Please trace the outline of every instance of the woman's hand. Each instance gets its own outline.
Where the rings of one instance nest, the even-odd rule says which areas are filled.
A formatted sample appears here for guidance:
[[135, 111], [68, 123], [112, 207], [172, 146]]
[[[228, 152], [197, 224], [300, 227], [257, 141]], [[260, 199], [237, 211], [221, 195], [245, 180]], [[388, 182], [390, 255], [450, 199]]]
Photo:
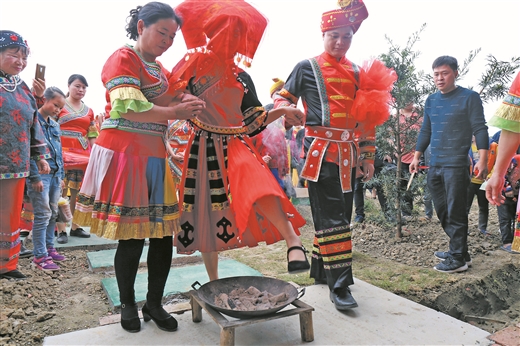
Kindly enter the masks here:
[[505, 197], [502, 193], [505, 181], [505, 179], [503, 175], [493, 173], [490, 179], [486, 181], [485, 189], [486, 193], [486, 197], [491, 204], [497, 206], [502, 205], [505, 201]]
[[304, 120], [305, 118], [304, 113], [294, 105], [290, 105], [292, 106], [278, 108], [283, 109], [285, 112], [285, 119], [286, 123], [292, 126], [300, 126], [304, 124]]
[[31, 183], [31, 186], [34, 191], [39, 192], [43, 192], [43, 182], [41, 181], [33, 183]]
[[188, 120], [200, 115], [202, 111], [205, 107], [205, 102], [194, 96], [189, 94], [185, 94], [180, 102], [176, 101], [170, 103], [169, 107], [173, 109], [174, 115], [171, 119], [175, 119]]
[[181, 154], [177, 153], [176, 153], [171, 155], [172, 159], [173, 159], [179, 162], [183, 162], [184, 160], [184, 153]]
[[41, 174], [49, 174], [50, 172], [50, 167], [46, 160], [42, 159], [35, 162], [38, 168], [38, 172]]
[[43, 97], [45, 89], [46, 89], [45, 81], [42, 79], [33, 79], [33, 86], [32, 84], [34, 94], [39, 97]]

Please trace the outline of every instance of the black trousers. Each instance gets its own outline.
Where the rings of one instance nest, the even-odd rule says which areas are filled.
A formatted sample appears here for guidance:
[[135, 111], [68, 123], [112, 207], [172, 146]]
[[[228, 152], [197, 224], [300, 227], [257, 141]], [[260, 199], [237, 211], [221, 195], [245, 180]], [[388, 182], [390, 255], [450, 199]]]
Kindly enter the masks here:
[[515, 223], [516, 215], [516, 210], [517, 202], [512, 199], [514, 198], [506, 197], [504, 204], [498, 206], [497, 209], [501, 235], [501, 239], [503, 244], [510, 244], [513, 242], [514, 236]]
[[[148, 281], [147, 304], [148, 308], [153, 308], [162, 305], [162, 299], [166, 282], [170, 269], [173, 250], [172, 236], [161, 238], [150, 238], [149, 243], [150, 241], [147, 259], [148, 273]], [[132, 239], [128, 240], [119, 240], [118, 247], [116, 251], [114, 262], [115, 272], [120, 295], [120, 302], [123, 304], [131, 304], [135, 302], [135, 292], [134, 288], [136, 276], [139, 265], [139, 261], [144, 245], [144, 239]]]
[[[310, 276], [316, 280], [327, 281], [330, 291], [354, 284], [351, 265], [352, 259], [352, 247], [350, 223], [353, 205], [353, 192], [343, 193], [340, 182], [338, 165], [325, 161], [321, 168], [319, 178], [317, 182], [308, 181], [309, 198], [316, 235], [314, 242]], [[352, 170], [352, 188], [354, 188], [355, 178], [355, 170]]]
[[465, 255], [468, 251], [467, 239], [468, 225], [468, 216], [466, 211], [467, 201], [467, 191], [470, 181], [469, 170], [465, 167], [430, 167], [428, 172], [427, 181], [428, 186], [437, 215], [445, 232], [450, 239], [449, 248], [449, 253], [455, 258], [459, 260], [463, 260]]

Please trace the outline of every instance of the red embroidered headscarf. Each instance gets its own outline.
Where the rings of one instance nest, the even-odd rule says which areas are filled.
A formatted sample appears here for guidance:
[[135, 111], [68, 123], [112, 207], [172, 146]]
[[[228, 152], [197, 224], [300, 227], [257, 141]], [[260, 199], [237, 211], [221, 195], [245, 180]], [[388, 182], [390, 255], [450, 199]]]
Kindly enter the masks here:
[[[193, 0], [185, 0], [174, 9], [183, 19], [183, 25], [181, 29], [188, 50], [212, 48], [208, 46], [212, 38], [218, 39], [218, 45], [236, 48], [232, 54], [247, 67], [249, 67], [261, 40], [268, 22], [266, 18], [251, 5], [243, 0], [213, 0], [209, 1]], [[229, 54], [220, 49], [211, 50], [216, 54]], [[223, 60], [227, 60], [230, 56], [218, 56]], [[241, 30], [238, 36], [236, 30]]]

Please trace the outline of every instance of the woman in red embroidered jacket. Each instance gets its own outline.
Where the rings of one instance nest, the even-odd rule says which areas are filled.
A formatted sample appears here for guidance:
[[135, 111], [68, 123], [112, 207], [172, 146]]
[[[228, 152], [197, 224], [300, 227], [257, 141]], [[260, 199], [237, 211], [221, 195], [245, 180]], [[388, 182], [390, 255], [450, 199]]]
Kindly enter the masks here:
[[[58, 118], [62, 134], [61, 138], [65, 171], [65, 188], [63, 192], [63, 197], [67, 197], [69, 191], [70, 193], [70, 204], [71, 212], [74, 214], [77, 195], [82, 183], [84, 172], [88, 162], [92, 145], [99, 134], [97, 129], [93, 110], [85, 104], [82, 100], [85, 96], [88, 85], [86, 78], [78, 74], [72, 74], [68, 80], [68, 91], [65, 105], [59, 115]], [[90, 234], [73, 222], [70, 231], [70, 236], [74, 236], [84, 238], [89, 238]], [[68, 241], [66, 232], [63, 224], [57, 224], [60, 231], [57, 241], [64, 244]]]
[[145, 239], [150, 239], [147, 261], [148, 271], [148, 291], [142, 311], [145, 322], [152, 319], [160, 329], [171, 332], [177, 330], [177, 321], [162, 308], [162, 299], [171, 264], [173, 235], [179, 231], [179, 210], [174, 179], [168, 165], [164, 139], [169, 119], [189, 119], [198, 114], [204, 106], [204, 102], [191, 95], [179, 95], [169, 94], [168, 72], [156, 59], [172, 46], [181, 21], [170, 5], [158, 2], [151, 2], [130, 11], [129, 22], [126, 28], [129, 38], [136, 41], [135, 46], [127, 45], [116, 50], [107, 60], [100, 75], [106, 90], [106, 112], [110, 117], [103, 122], [100, 135], [93, 146], [90, 159], [79, 195], [74, 220], [78, 224], [91, 226], [91, 232], [104, 238], [118, 240], [118, 245], [114, 260], [114, 265], [122, 307], [121, 326], [129, 332], [138, 332], [140, 328], [134, 286]]

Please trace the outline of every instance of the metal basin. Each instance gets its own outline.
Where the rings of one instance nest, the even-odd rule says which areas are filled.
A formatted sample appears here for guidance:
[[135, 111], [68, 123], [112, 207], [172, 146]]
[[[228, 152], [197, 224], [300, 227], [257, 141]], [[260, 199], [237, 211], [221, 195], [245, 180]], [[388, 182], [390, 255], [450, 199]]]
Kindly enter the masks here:
[[[229, 316], [241, 319], [251, 318], [273, 314], [290, 304], [295, 300], [301, 298], [305, 292], [305, 288], [301, 288], [300, 292], [291, 284], [282, 280], [267, 277], [255, 276], [238, 276], [211, 281], [201, 286], [198, 281], [192, 284], [192, 288], [196, 291], [200, 299], [214, 309]], [[250, 311], [240, 311], [223, 308], [215, 305], [215, 297], [222, 293], [228, 294], [233, 290], [239, 288], [247, 289], [252, 286], [259, 290], [268, 292], [275, 295], [285, 292], [288, 298], [284, 303], [274, 308]], [[196, 288], [197, 284], [201, 287]]]

